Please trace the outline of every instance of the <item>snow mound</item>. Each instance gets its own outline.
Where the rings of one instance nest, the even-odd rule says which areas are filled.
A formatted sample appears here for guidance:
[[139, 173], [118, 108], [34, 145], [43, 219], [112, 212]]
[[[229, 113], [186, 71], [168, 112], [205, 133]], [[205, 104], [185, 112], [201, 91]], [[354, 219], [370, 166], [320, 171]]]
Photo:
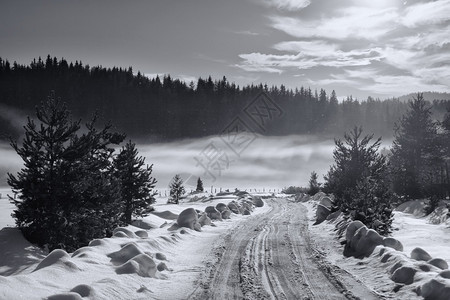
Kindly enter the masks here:
[[427, 201], [425, 200], [410, 200], [399, 205], [395, 210], [400, 212], [412, 214], [412, 215], [420, 217], [425, 215], [424, 210]]
[[157, 211], [152, 211], [151, 214], [153, 214], [161, 218], [169, 220], [176, 220], [178, 217], [178, 215], [173, 213], [174, 212], [168, 211], [159, 212]]
[[444, 277], [442, 278], [450, 279], [450, 270], [444, 270], [443, 272], [442, 270], [439, 274], [439, 276]]
[[110, 257], [112, 262], [114, 263], [121, 264], [129, 260], [138, 255], [143, 254], [143, 253], [138, 247], [136, 243], [132, 242], [125, 245], [118, 251], [109, 254], [106, 256]]
[[205, 211], [208, 217], [212, 220], [217, 220], [222, 221], [222, 216], [220, 212], [215, 208], [217, 207], [211, 206], [207, 206], [205, 209]]
[[139, 276], [156, 278], [157, 267], [153, 259], [149, 255], [145, 254], [139, 254], [120, 266], [116, 268], [116, 273], [120, 275], [121, 274], [138, 274]]
[[414, 281], [414, 275], [416, 274], [417, 270], [412, 267], [408, 266], [401, 266], [394, 271], [391, 277], [392, 280], [397, 283], [400, 283], [408, 285], [413, 283]]
[[240, 207], [235, 201], [232, 201], [228, 203], [228, 206], [227, 204], [229, 210], [236, 214], [242, 214], [242, 211]]
[[162, 253], [159, 252], [155, 254], [155, 258], [159, 260], [163, 260], [166, 261], [167, 259], [166, 255], [165, 255]]
[[427, 217], [429, 223], [434, 224], [440, 224], [445, 223], [448, 219], [449, 214], [449, 210], [447, 207], [447, 203], [450, 203], [447, 201], [441, 201], [439, 206], [429, 215]]
[[101, 246], [107, 245], [107, 242], [103, 239], [95, 239], [93, 240], [88, 244], [90, 247]]
[[264, 205], [264, 203], [261, 197], [257, 196], [253, 196], [255, 197], [252, 197], [252, 201], [255, 207], [263, 207]]
[[372, 229], [368, 229], [362, 222], [358, 221], [353, 221], [348, 224], [345, 235], [346, 241], [343, 255], [347, 257], [352, 256], [358, 258], [369, 257], [374, 251], [377, 246], [383, 246], [392, 248], [398, 251], [402, 251], [403, 249], [401, 242], [393, 238], [385, 238], [378, 234], [378, 232]]
[[222, 219], [230, 219], [231, 213], [231, 211], [227, 209], [225, 209], [225, 210], [221, 212], [221, 215]]
[[68, 293], [56, 294], [48, 297], [47, 300], [81, 300], [83, 299], [81, 295], [80, 297], [80, 294], [74, 292], [70, 292]]
[[140, 237], [141, 238], [148, 238], [148, 233], [146, 231], [142, 230], [137, 230], [139, 231], [134, 232], [136, 236]]
[[413, 249], [410, 256], [411, 258], [411, 259], [423, 261], [428, 261], [432, 259], [432, 258], [426, 251], [419, 247], [417, 247]]
[[428, 261], [428, 264], [430, 264], [440, 269], [444, 270], [448, 269], [448, 263], [444, 260], [440, 258], [433, 258]]
[[70, 255], [65, 251], [61, 249], [55, 249], [46, 257], [40, 262], [34, 271], [37, 271], [44, 268], [57, 265], [62, 267], [67, 271], [75, 271], [80, 269], [70, 260]]
[[385, 237], [383, 241], [383, 245], [386, 247], [389, 247], [401, 252], [403, 251], [403, 246], [401, 242], [394, 238], [390, 237]]
[[157, 266], [157, 270], [160, 272], [167, 270], [170, 270], [164, 262], [160, 262]]
[[316, 216], [316, 220], [314, 224], [312, 225], [317, 225], [321, 223], [327, 219], [331, 212], [330, 208], [327, 207], [321, 204], [319, 204], [317, 205]]
[[76, 286], [69, 292], [73, 292], [78, 294], [82, 297], [89, 297], [93, 295], [94, 295], [94, 289], [89, 285], [83, 284], [81, 284]]
[[198, 221], [198, 215], [195, 209], [191, 208], [187, 208], [181, 212], [177, 219], [177, 224], [182, 227], [184, 227], [198, 231], [201, 231], [201, 226]]
[[446, 300], [450, 299], [450, 280], [435, 278], [437, 279], [432, 279], [421, 286], [420, 291], [420, 295], [426, 299], [441, 300]]
[[114, 229], [113, 234], [113, 236], [118, 237], [124, 237], [133, 238], [137, 238], [136, 234], [130, 230], [126, 228], [122, 227], [117, 227], [119, 228]]
[[212, 221], [211, 220], [207, 215], [208, 214], [204, 213], [199, 217], [198, 223], [199, 222], [202, 227], [206, 225], [211, 225]]
[[77, 249], [75, 252], [73, 252], [71, 256], [72, 258], [77, 257], [86, 257], [87, 253], [93, 251], [93, 248], [88, 246]]
[[218, 203], [215, 208], [216, 208], [217, 211], [221, 213], [226, 210], [227, 210], [227, 205], [223, 203]]

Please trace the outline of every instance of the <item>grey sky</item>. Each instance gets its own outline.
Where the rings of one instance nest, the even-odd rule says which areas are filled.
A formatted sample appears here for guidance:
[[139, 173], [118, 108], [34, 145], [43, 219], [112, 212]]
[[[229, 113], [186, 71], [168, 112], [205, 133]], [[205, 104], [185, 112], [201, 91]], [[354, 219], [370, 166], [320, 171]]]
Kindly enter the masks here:
[[285, 84], [289, 87], [311, 86], [311, 88], [325, 88], [329, 93], [334, 88], [339, 96], [353, 95], [361, 99], [371, 95], [383, 98], [426, 90], [450, 92], [450, 0], [423, 1], [411, 0], [238, 0], [216, 1], [207, 0], [175, 1], [57, 0], [34, 1], [0, 0], [0, 57], [28, 64], [33, 58], [49, 54], [72, 61], [81, 59], [84, 64], [129, 67], [148, 75], [167, 74], [186, 80], [212, 75], [215, 79], [224, 76], [240, 85], [251, 83]]

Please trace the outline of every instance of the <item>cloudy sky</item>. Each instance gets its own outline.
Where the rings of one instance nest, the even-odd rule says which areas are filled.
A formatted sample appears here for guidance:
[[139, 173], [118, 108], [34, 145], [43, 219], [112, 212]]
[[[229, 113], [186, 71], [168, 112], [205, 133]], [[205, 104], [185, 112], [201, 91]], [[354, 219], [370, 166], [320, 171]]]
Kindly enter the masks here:
[[35, 57], [50, 55], [71, 60], [80, 60], [89, 65], [133, 67], [133, 71], [139, 71], [150, 76], [157, 74], [167, 74], [189, 81], [201, 76], [225, 77], [240, 85], [251, 83], [283, 84], [292, 88], [303, 86], [336, 90], [338, 96], [352, 95], [364, 100], [369, 95], [385, 98], [420, 91], [450, 92], [450, 0], [427, 1], [423, 0], [231, 0], [146, 0], [125, 1], [121, 0], [47, 0], [41, 1], [1, 0], [0, 19], [0, 57], [27, 64]]

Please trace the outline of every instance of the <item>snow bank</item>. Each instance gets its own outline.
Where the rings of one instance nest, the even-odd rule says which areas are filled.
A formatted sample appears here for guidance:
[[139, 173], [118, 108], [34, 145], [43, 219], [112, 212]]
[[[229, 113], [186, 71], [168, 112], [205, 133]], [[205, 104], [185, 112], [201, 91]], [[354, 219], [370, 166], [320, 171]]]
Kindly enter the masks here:
[[[372, 273], [376, 270], [386, 270], [389, 278], [394, 284], [387, 290], [388, 284], [377, 283], [377, 287], [387, 294], [396, 294], [398, 298], [406, 298], [411, 299], [415, 295], [420, 298], [441, 300], [450, 298], [450, 270], [448, 270], [448, 264], [450, 253], [450, 229], [443, 224], [439, 225], [430, 224], [429, 219], [417, 216], [422, 216], [424, 201], [411, 201], [400, 206], [395, 214], [393, 225], [394, 233], [392, 237], [382, 237], [376, 231], [369, 229], [359, 221], [347, 222], [341, 216], [323, 224], [335, 232], [345, 245], [343, 251], [344, 255], [358, 258], [350, 267], [348, 261], [344, 264], [353, 272], [359, 276], [368, 276], [368, 283], [372, 280], [376, 282], [378, 277], [384, 277], [378, 274], [374, 275], [358, 269], [358, 265], [373, 268]], [[315, 199], [307, 205], [316, 211], [320, 209], [320, 199]], [[315, 232], [324, 235], [319, 230]]]

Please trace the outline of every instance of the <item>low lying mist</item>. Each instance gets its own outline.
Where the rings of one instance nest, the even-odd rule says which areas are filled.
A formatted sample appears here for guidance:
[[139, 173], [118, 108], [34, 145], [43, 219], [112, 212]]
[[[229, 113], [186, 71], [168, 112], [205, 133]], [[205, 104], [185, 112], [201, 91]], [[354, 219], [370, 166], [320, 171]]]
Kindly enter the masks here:
[[[169, 182], [175, 174], [180, 174], [186, 183], [187, 190], [194, 189], [198, 177], [202, 178], [205, 189], [210, 190], [211, 186], [219, 192], [219, 188], [234, 190], [234, 188], [245, 189], [279, 189], [289, 186], [307, 186], [311, 171], [317, 171], [321, 183], [333, 160], [332, 154], [334, 147], [334, 140], [312, 136], [300, 135], [292, 135], [281, 137], [269, 137], [257, 136], [240, 151], [238, 155], [228, 146], [227, 142], [218, 137], [191, 139], [165, 143], [147, 144], [141, 143], [137, 145], [140, 155], [145, 157], [148, 164], [153, 164], [153, 175], [158, 180], [157, 188], [161, 190], [167, 189]], [[20, 158], [8, 144], [0, 144], [0, 186], [6, 186], [6, 173], [19, 171], [23, 163]]]
[[[239, 156], [228, 147], [227, 143], [218, 137], [202, 138], [170, 143], [147, 145], [139, 145], [141, 155], [146, 156], [146, 161], [154, 163], [154, 173], [158, 181], [158, 186], [165, 188], [176, 173], [181, 173], [190, 185], [194, 186], [199, 175], [204, 182], [204, 186], [208, 189], [212, 186], [219, 188], [234, 190], [234, 188], [247, 189], [274, 189], [292, 185], [299, 186], [307, 186], [311, 171], [316, 171], [320, 175], [326, 173], [332, 161], [332, 152], [334, 148], [333, 140], [326, 140], [308, 136], [262, 137], [258, 136], [243, 150], [239, 152]], [[212, 164], [207, 168], [208, 157], [213, 157], [215, 152], [223, 154], [222, 158], [216, 164]], [[203, 166], [197, 162], [202, 161]]]

